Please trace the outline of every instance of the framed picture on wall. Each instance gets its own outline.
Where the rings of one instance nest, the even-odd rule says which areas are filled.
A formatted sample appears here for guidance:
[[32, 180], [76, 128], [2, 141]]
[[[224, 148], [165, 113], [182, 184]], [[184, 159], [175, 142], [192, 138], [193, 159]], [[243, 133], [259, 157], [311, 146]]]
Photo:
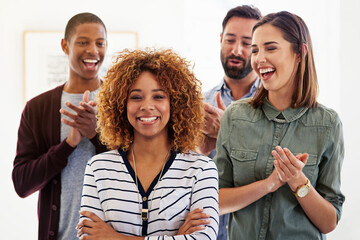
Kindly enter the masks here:
[[[37, 95], [43, 92], [51, 89], [67, 81], [69, 68], [67, 55], [61, 50], [61, 40], [65, 34], [60, 31], [25, 31], [23, 34], [23, 75], [24, 100], [25, 102]], [[116, 53], [126, 48], [133, 49], [138, 48], [138, 34], [135, 32], [107, 32], [108, 43], [108, 47], [106, 55], [100, 71], [100, 76], [104, 76]]]

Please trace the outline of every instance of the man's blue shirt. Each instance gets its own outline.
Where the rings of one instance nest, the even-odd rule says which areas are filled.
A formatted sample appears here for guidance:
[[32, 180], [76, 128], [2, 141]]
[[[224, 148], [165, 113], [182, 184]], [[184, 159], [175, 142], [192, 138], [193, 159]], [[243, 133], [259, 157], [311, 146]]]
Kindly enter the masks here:
[[[234, 100], [230, 89], [223, 78], [221, 82], [216, 86], [208, 91], [207, 90], [204, 94], [204, 101], [216, 107], [218, 107], [216, 103], [216, 96], [217, 92], [220, 92], [221, 97], [226, 107], [228, 107]], [[254, 93], [259, 87], [260, 83], [260, 79], [258, 78], [257, 78], [251, 87], [249, 92], [245, 94], [242, 98], [246, 98], [251, 97]], [[214, 157], [216, 153], [215, 149], [210, 153], [209, 157], [214, 158]]]

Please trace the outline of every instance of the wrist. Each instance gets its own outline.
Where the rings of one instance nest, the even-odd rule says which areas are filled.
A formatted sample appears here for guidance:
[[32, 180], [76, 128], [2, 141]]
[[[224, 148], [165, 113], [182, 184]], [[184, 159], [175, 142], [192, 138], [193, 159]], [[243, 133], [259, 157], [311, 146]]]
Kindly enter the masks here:
[[310, 190], [310, 182], [308, 178], [306, 178], [306, 183], [302, 185], [299, 185], [296, 190], [297, 191], [293, 191], [293, 193], [296, 197], [301, 198], [306, 197]]
[[65, 138], [67, 139], [65, 140], [68, 145], [73, 148], [76, 148], [77, 144], [78, 143], [76, 143], [70, 139], [69, 138]]
[[299, 173], [299, 176], [289, 181], [288, 180], [288, 184], [292, 192], [296, 192], [299, 186], [301, 186], [305, 184], [306, 184], [308, 179], [307, 178], [303, 173], [302, 171], [300, 175]]
[[278, 187], [277, 188], [276, 183], [269, 178], [263, 180], [265, 184], [265, 188], [263, 189], [266, 189], [267, 193], [266, 191], [266, 194], [276, 191]]
[[88, 139], [90, 140], [94, 138], [97, 134], [96, 131], [91, 134], [89, 134]]

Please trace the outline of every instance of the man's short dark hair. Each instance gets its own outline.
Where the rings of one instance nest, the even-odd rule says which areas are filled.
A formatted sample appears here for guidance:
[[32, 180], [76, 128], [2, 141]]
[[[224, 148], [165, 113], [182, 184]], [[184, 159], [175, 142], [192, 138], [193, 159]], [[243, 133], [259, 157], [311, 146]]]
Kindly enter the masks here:
[[238, 17], [250, 19], [260, 20], [262, 16], [260, 10], [252, 5], [242, 5], [237, 7], [236, 7], [229, 10], [226, 15], [224, 19], [222, 24], [223, 30], [224, 31], [226, 25], [229, 20], [233, 17]]
[[97, 23], [102, 24], [105, 30], [105, 35], [107, 32], [105, 25], [101, 19], [97, 16], [94, 14], [87, 12], [83, 12], [85, 13], [80, 13], [72, 17], [68, 22], [65, 29], [65, 33], [64, 37], [66, 41], [69, 41], [72, 36], [74, 33], [77, 26], [81, 24], [90, 23]]

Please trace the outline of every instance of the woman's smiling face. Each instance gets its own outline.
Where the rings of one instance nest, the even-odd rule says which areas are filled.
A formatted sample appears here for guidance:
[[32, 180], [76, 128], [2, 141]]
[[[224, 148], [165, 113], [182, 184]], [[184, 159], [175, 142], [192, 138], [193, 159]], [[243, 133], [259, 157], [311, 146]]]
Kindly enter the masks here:
[[299, 55], [293, 51], [291, 43], [284, 39], [282, 32], [277, 28], [268, 23], [257, 28], [254, 32], [252, 39], [252, 54], [251, 63], [254, 70], [261, 79], [261, 81], [265, 89], [269, 91], [269, 96], [275, 94], [292, 96], [294, 92], [294, 81], [300, 60]]
[[167, 92], [161, 87], [154, 74], [147, 71], [141, 73], [130, 89], [127, 101], [127, 116], [128, 120], [134, 129], [134, 138], [140, 137], [149, 138], [155, 138], [159, 136], [168, 138], [168, 129], [167, 125], [170, 118], [170, 100]]

